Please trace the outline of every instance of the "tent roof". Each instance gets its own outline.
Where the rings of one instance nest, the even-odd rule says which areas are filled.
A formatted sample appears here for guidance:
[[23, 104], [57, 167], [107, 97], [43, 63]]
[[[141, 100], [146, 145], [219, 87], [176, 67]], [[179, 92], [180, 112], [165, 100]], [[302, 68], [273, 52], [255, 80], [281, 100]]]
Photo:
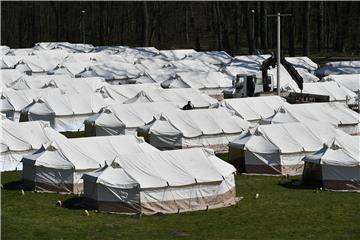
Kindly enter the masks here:
[[143, 154], [121, 155], [117, 157], [113, 165], [122, 168], [127, 175], [128, 176], [139, 184], [141, 188], [159, 188], [171, 186], [184, 186], [193, 184], [197, 184], [213, 182], [221, 182], [225, 178], [231, 175], [236, 171], [234, 167], [218, 158], [212, 153], [204, 149], [195, 148], [191, 149], [187, 149], [155, 152]]
[[[172, 126], [182, 133], [183, 136], [189, 138], [193, 137], [197, 137], [205, 135], [228, 134], [240, 133], [250, 127], [250, 124], [244, 120], [236, 116], [232, 116], [229, 112], [224, 109], [199, 109], [197, 110], [192, 110], [184, 111], [180, 110], [168, 112], [163, 114], [162, 118], [169, 122], [171, 126]], [[161, 134], [168, 131], [168, 129], [163, 129], [161, 125], [154, 125], [149, 130], [154, 133]]]
[[23, 151], [40, 148], [44, 144], [58, 138], [66, 138], [49, 127], [47, 123], [41, 121], [23, 122], [15, 122], [9, 121], [1, 120], [1, 133], [2, 131], [1, 144], [2, 144], [7, 146], [8, 150], [13, 151]]
[[313, 154], [305, 157], [304, 161], [320, 163], [321, 164], [329, 165], [346, 166], [351, 167], [356, 166], [360, 166], [360, 136], [356, 136], [342, 135], [343, 136], [338, 136], [334, 138], [331, 142], [325, 145], [324, 148]]
[[53, 168], [70, 169], [74, 168], [78, 170], [92, 169], [109, 164], [120, 154], [129, 154], [138, 153], [160, 151], [146, 143], [143, 139], [130, 135], [123, 135], [121, 136], [93, 137], [72, 139], [57, 139], [39, 153], [26, 157], [31, 160], [35, 160], [35, 166], [43, 166]]
[[272, 119], [272, 123], [302, 122], [311, 121], [321, 121], [328, 122], [336, 126], [340, 125], [351, 124], [359, 124], [359, 114], [351, 110], [341, 103], [333, 102], [329, 103], [318, 103], [300, 104], [296, 104], [292, 105], [284, 102], [284, 105], [275, 115]]
[[198, 89], [224, 88], [228, 88], [232, 87], [232, 82], [233, 78], [223, 73], [210, 71], [211, 72], [204, 72], [192, 71], [190, 72], [178, 72], [177, 74], [177, 78], [171, 79], [169, 81], [170, 85], [169, 87], [171, 88], [183, 85], [193, 88]]
[[284, 105], [285, 101], [284, 99], [278, 96], [264, 96], [262, 97], [253, 97], [243, 98], [225, 99], [222, 104], [229, 109], [235, 111], [236, 115], [237, 115], [246, 120], [251, 121], [269, 118], [274, 115], [276, 110], [280, 107]]
[[197, 108], [203, 108], [208, 107], [213, 104], [217, 102], [217, 100], [199, 92], [197, 89], [189, 88], [185, 88], [181, 89], [150, 89], [144, 90], [139, 93], [134, 97], [124, 103], [147, 102], [175, 102], [184, 105], [189, 101], [191, 101], [193, 105]]
[[281, 153], [288, 153], [311, 152], [321, 149], [324, 143], [331, 141], [336, 136], [348, 135], [341, 131], [337, 130], [328, 123], [322, 122], [304, 122], [300, 123], [275, 124], [267, 125], [261, 125], [257, 128], [256, 132], [249, 137], [246, 135], [241, 136], [241, 138], [246, 138], [247, 140], [244, 146], [247, 150], [254, 152], [267, 153], [271, 153], [279, 151]]
[[323, 78], [322, 80], [327, 81], [334, 81], [341, 85], [342, 85], [351, 91], [355, 92], [359, 92], [360, 90], [360, 74], [340, 74], [338, 75], [330, 75]]
[[32, 105], [28, 107], [28, 112], [30, 113], [39, 115], [54, 114], [58, 116], [79, 115], [82, 114], [97, 113], [102, 108], [108, 105], [104, 100], [99, 93], [88, 94], [86, 93], [81, 94], [66, 94], [55, 96], [45, 96], [43, 97]]
[[121, 104], [111, 105], [101, 111], [95, 121], [96, 126], [107, 126], [109, 127], [114, 125], [116, 126], [124, 124], [126, 127], [131, 128], [142, 126], [153, 120], [155, 116], [165, 112], [173, 111], [179, 107], [177, 104], [169, 102], [159, 102], [155, 103], [143, 103], [125, 104]]

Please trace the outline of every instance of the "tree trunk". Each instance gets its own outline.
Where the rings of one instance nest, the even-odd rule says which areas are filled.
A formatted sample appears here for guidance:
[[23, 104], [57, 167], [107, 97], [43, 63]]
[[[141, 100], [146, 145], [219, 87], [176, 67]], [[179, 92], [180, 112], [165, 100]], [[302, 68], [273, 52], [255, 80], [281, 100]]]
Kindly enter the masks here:
[[296, 12], [295, 5], [296, 4], [295, 2], [291, 2], [291, 9], [292, 15], [290, 18], [290, 24], [291, 26], [289, 32], [289, 55], [293, 57], [296, 53], [295, 39], [296, 29], [296, 19], [295, 10]]
[[142, 35], [142, 41], [141, 45], [145, 47], [149, 46], [149, 17], [147, 3], [148, 2], [144, 1], [142, 2], [143, 18]]
[[323, 43], [323, 27], [324, 17], [323, 13], [324, 9], [324, 4], [323, 2], [319, 2], [318, 10], [318, 14], [317, 29], [318, 27], [317, 35], [318, 39], [317, 40], [317, 46], [318, 52], [320, 52], [322, 51]]
[[250, 55], [253, 54], [254, 50], [254, 41], [252, 31], [252, 26], [251, 21], [252, 23], [252, 16], [253, 15], [249, 14], [250, 7], [249, 9], [249, 2], [244, 2], [245, 5], [243, 14], [245, 18], [244, 20], [246, 27], [247, 38], [248, 46], [248, 52]]
[[192, 3], [189, 3], [190, 18], [190, 22], [194, 38], [194, 43], [196, 52], [197, 51], [201, 51], [201, 46], [199, 38], [199, 32], [196, 26], [195, 21], [193, 8]]
[[266, 2], [261, 2], [261, 31], [260, 29], [261, 35], [261, 49], [265, 51], [266, 52], [268, 51], [268, 47], [267, 32], [268, 32], [267, 27], [267, 19], [266, 14], [267, 16]]
[[306, 1], [304, 7], [304, 15], [303, 34], [303, 55], [305, 56], [309, 56], [310, 52], [310, 26], [309, 22], [310, 14], [310, 2]]

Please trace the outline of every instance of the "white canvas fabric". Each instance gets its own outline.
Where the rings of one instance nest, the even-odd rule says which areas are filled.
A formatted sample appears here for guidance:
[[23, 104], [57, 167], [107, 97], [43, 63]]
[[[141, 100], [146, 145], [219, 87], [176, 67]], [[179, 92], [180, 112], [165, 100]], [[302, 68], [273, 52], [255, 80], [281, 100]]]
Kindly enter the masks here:
[[161, 118], [153, 123], [149, 130], [151, 144], [161, 149], [185, 148], [194, 147], [209, 147], [214, 149], [217, 151], [225, 151], [227, 148], [227, 144], [239, 134], [250, 127], [249, 123], [237, 116], [234, 116], [224, 109], [199, 109], [197, 110], [184, 111], [178, 110], [162, 114]]
[[160, 151], [144, 142], [144, 140], [133, 136], [113, 136], [111, 137], [99, 137], [68, 139], [57, 139], [50, 144], [39, 149], [36, 153], [27, 156], [23, 158], [24, 165], [23, 176], [24, 180], [35, 184], [35, 190], [42, 191], [54, 191], [71, 193], [80, 193], [83, 189], [83, 181], [81, 178], [83, 173], [93, 171], [111, 163], [119, 154], [127, 154], [149, 152]]
[[101, 95], [97, 93], [91, 94], [65, 94], [57, 96], [46, 96], [35, 102], [22, 111], [22, 116], [29, 121], [41, 120], [50, 122], [51, 127], [60, 132], [67, 131], [76, 131], [83, 130], [83, 123], [85, 119], [100, 111], [101, 107], [102, 108], [108, 105], [101, 96]]
[[0, 86], [2, 87], [7, 85], [5, 84], [8, 84], [14, 81], [22, 76], [22, 73], [16, 69], [1, 69], [0, 72], [0, 77], [1, 75], [0, 82]]
[[323, 144], [331, 141], [334, 137], [348, 135], [341, 131], [337, 130], [327, 122], [303, 122], [301, 123], [293, 123], [269, 125], [260, 125], [253, 133], [243, 134], [237, 139], [230, 144], [231, 148], [236, 149], [241, 149], [245, 151], [244, 161], [245, 163], [245, 171], [249, 173], [267, 174], [298, 175], [302, 173], [303, 166], [302, 159], [305, 155], [317, 151], [322, 148]]
[[35, 44], [35, 48], [39, 49], [40, 50], [44, 50], [61, 49], [71, 53], [80, 52], [91, 52], [94, 48], [94, 46], [90, 44], [71, 43], [67, 42], [41, 42]]
[[162, 83], [161, 85], [166, 88], [192, 88], [197, 89], [206, 94], [211, 95], [221, 94], [224, 89], [232, 87], [232, 82], [233, 78], [225, 74], [218, 72], [196, 72], [193, 71], [189, 72], [181, 72], [177, 73], [176, 77], [168, 80]]
[[95, 128], [95, 132], [97, 136], [109, 135], [130, 134], [136, 134], [136, 128], [143, 126], [148, 123], [152, 121], [154, 117], [162, 113], [172, 111], [180, 107], [178, 104], [169, 102], [159, 102], [155, 103], [143, 103], [125, 104], [121, 104], [111, 105], [103, 109], [97, 114], [95, 116], [85, 120], [85, 125], [89, 125], [89, 127]]
[[206, 63], [221, 67], [231, 62], [233, 58], [224, 51], [208, 51], [204, 52], [199, 52], [194, 56], [191, 57], [191, 59], [194, 59], [202, 61]]
[[305, 56], [299, 56], [295, 57], [285, 57], [285, 60], [294, 66], [295, 69], [302, 69], [310, 73], [314, 73], [318, 68], [319, 66], [309, 58]]
[[16, 123], [8, 120], [0, 120], [1, 130], [1, 139], [0, 170], [1, 172], [5, 171], [22, 170], [22, 165], [20, 162], [21, 158], [25, 155], [33, 152], [44, 144], [46, 144], [51, 141], [58, 138], [65, 138], [64, 136], [59, 134], [49, 127], [49, 125], [44, 122], [39, 121], [33, 122]]
[[193, 49], [179, 49], [175, 50], [160, 50], [159, 54], [170, 60], [179, 60], [194, 56], [198, 55], [197, 54], [197, 52]]
[[305, 164], [310, 163], [320, 165], [321, 173], [321, 179], [325, 188], [325, 189], [341, 191], [355, 191], [360, 192], [360, 136], [339, 136], [329, 143], [324, 145], [323, 149], [320, 150], [311, 155], [304, 157]]
[[8, 102], [12, 105], [14, 109], [14, 113], [13, 120], [15, 121], [19, 121], [20, 115], [20, 111], [30, 104], [36, 101], [42, 97], [48, 96], [59, 97], [63, 93], [58, 89], [48, 88], [50, 89], [34, 89], [22, 90], [18, 91], [10, 89], [3, 89], [2, 93], [2, 97], [7, 99]]
[[299, 122], [314, 121], [318, 121], [329, 122], [334, 126], [350, 134], [359, 134], [359, 114], [353, 111], [341, 103], [331, 102], [333, 103], [319, 103], [301, 104], [297, 104], [293, 105], [286, 103], [279, 109], [275, 115], [271, 120], [271, 123], [275, 124], [280, 123]]
[[360, 74], [341, 74], [337, 75], [329, 75], [323, 78], [322, 81], [334, 81], [339, 84], [345, 87], [351, 91], [357, 93], [359, 93], [360, 89]]
[[[321, 95], [329, 96], [331, 102], [338, 101], [336, 102], [341, 102], [354, 103], [357, 96], [355, 93], [349, 90], [343, 86], [334, 81], [325, 81], [327, 82], [305, 83], [303, 84], [303, 88], [302, 93], [314, 94]], [[296, 89], [292, 89], [296, 92], [301, 92], [299, 91], [296, 85]]]
[[[179, 150], [147, 153], [143, 154], [121, 155], [117, 157], [112, 166], [102, 169], [97, 172], [84, 175], [85, 194], [85, 198], [91, 201], [95, 201], [99, 210], [124, 213], [142, 213], [146, 214], [165, 213], [172, 213], [192, 211], [222, 207], [232, 205], [236, 203], [236, 199], [234, 175], [235, 171], [234, 167], [218, 158], [208, 150], [202, 149], [189, 149], [187, 150]], [[100, 192], [105, 194], [97, 194]]]
[[237, 115], [243, 119], [250, 122], [254, 123], [258, 123], [260, 120], [269, 118], [273, 116], [280, 107], [284, 105], [285, 99], [278, 96], [264, 96], [262, 97], [254, 97], [242, 98], [226, 99], [222, 101], [219, 105], [220, 107], [224, 107], [232, 111]]
[[190, 88], [184, 88], [182, 89], [162, 89], [144, 90], [139, 93], [134, 97], [126, 101], [125, 103], [131, 103], [154, 102], [175, 102], [181, 104], [179, 105], [184, 105], [191, 101], [195, 108], [207, 108], [213, 104], [217, 103], [217, 100], [213, 98], [199, 92], [198, 90]]
[[327, 63], [316, 71], [316, 75], [323, 77], [324, 76], [330, 75], [347, 74], [360, 74], [360, 61], [340, 61], [338, 62], [329, 62]]
[[117, 103], [122, 103], [134, 97], [140, 92], [144, 90], [160, 89], [162, 87], [158, 84], [156, 83], [148, 83], [144, 84], [135, 84], [113, 85], [105, 85], [96, 91], [99, 92], [105, 98], [110, 98], [116, 102]]

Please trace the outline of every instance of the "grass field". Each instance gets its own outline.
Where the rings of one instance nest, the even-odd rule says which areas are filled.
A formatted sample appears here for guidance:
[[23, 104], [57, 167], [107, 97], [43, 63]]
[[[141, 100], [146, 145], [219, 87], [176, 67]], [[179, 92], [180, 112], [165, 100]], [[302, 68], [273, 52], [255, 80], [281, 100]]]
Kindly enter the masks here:
[[[173, 215], [131, 216], [91, 212], [88, 217], [82, 209], [73, 208], [75, 202], [82, 201], [80, 196], [26, 192], [23, 196], [17, 185], [21, 178], [21, 174], [14, 172], [2, 173], [3, 190], [1, 188], [2, 216], [1, 214], [2, 239], [135, 239], [278, 239], [360, 239], [360, 195], [353, 193], [339, 193], [320, 191], [303, 187], [294, 187], [287, 179], [284, 184], [279, 184], [279, 177], [237, 176], [237, 195], [245, 198], [236, 206], [222, 209]], [[63, 201], [66, 207], [55, 206], [58, 200]], [[259, 192], [259, 198], [255, 199], [255, 194]]]

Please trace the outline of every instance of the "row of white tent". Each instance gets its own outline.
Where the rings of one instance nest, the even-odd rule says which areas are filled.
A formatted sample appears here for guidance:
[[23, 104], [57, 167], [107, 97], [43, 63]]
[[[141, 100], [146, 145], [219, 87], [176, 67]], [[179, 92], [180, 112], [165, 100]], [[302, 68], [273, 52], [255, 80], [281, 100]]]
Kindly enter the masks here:
[[240, 137], [229, 144], [229, 161], [233, 163], [240, 171], [250, 174], [275, 175], [298, 175], [303, 174], [303, 181], [307, 181], [308, 179], [321, 181], [324, 188], [329, 190], [356, 191], [360, 192], [360, 140], [359, 136], [351, 136], [343, 132], [336, 129], [328, 123], [318, 121], [314, 122], [310, 122], [275, 124], [276, 125], [261, 125], [255, 129], [243, 133]]

